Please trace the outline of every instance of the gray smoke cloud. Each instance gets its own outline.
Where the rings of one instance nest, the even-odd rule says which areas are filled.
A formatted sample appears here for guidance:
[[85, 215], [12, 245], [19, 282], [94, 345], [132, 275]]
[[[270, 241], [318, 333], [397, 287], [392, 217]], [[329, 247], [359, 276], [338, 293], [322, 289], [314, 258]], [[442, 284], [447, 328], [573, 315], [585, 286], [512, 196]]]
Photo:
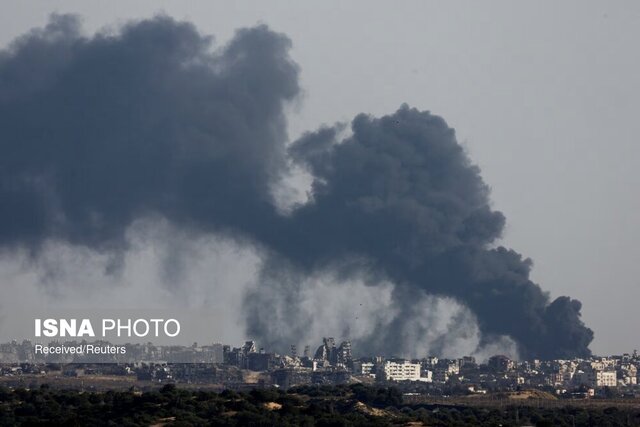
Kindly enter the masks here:
[[210, 38], [199, 35], [193, 26], [162, 17], [125, 26], [119, 33], [81, 37], [77, 19], [67, 16], [55, 16], [44, 30], [37, 30], [17, 40], [0, 58], [1, 189], [0, 238], [5, 243], [25, 243], [36, 247], [45, 238], [51, 236], [99, 248], [119, 247], [126, 228], [137, 217], [158, 212], [173, 221], [197, 228], [233, 227], [251, 232], [266, 227], [273, 215], [268, 185], [284, 166], [285, 119], [282, 104], [298, 94], [297, 67], [286, 55], [291, 41], [263, 26], [239, 31], [230, 43], [212, 54]]
[[[433, 352], [451, 353], [450, 341], [464, 338], [474, 323], [479, 346], [487, 348], [511, 337], [523, 357], [587, 356], [593, 334], [580, 319], [580, 302], [563, 296], [552, 301], [529, 277], [531, 262], [512, 250], [494, 246], [504, 227], [504, 216], [490, 207], [489, 189], [442, 118], [404, 106], [391, 115], [377, 118], [359, 114], [351, 123], [351, 136], [341, 137], [344, 126], [325, 127], [287, 145], [285, 106], [299, 95], [298, 67], [289, 57], [290, 39], [263, 26], [238, 31], [230, 43], [218, 48], [190, 24], [162, 17], [128, 24], [117, 30], [84, 37], [75, 17], [54, 15], [47, 26], [22, 36], [0, 55], [0, 244], [4, 249], [29, 251], [36, 258], [47, 241], [56, 240], [114, 255], [113, 271], [120, 269], [127, 246], [126, 231], [138, 220], [157, 216], [188, 233], [213, 234], [258, 248], [264, 259], [257, 285], [247, 293], [243, 302], [249, 335], [280, 348], [300, 340], [310, 319], [304, 304], [317, 288], [341, 294], [332, 287], [358, 279], [361, 294], [389, 295], [387, 304], [375, 305], [370, 295], [364, 297], [370, 306], [362, 308], [375, 328], [358, 330], [359, 349], [388, 355], [415, 345], [437, 321], [419, 322], [443, 313], [433, 298], [451, 301], [449, 339], [443, 334], [430, 340]], [[293, 166], [306, 169], [313, 178], [308, 201], [283, 212], [274, 202], [274, 186], [290, 173]], [[178, 275], [186, 268], [175, 255], [167, 257], [166, 273]], [[346, 336], [359, 327], [356, 321], [340, 324]], [[317, 284], [329, 276], [335, 286]], [[361, 307], [354, 297], [354, 312]]]
[[[400, 332], [417, 314], [410, 308], [426, 294], [451, 296], [467, 305], [477, 317], [483, 339], [487, 342], [505, 335], [514, 338], [523, 357], [562, 357], [589, 354], [588, 346], [594, 335], [580, 320], [580, 302], [563, 296], [550, 302], [549, 296], [528, 278], [532, 261], [505, 247], [490, 248], [501, 235], [505, 221], [504, 215], [491, 209], [488, 188], [481, 178], [479, 169], [473, 165], [455, 138], [455, 134], [442, 118], [405, 106], [391, 115], [379, 118], [360, 115], [352, 121], [352, 135], [341, 140], [337, 136], [339, 129], [326, 128], [303, 137], [290, 147], [292, 157], [307, 166], [315, 178], [311, 202], [297, 209], [290, 220], [294, 230], [302, 230], [280, 250], [305, 268], [314, 269], [355, 256], [367, 259], [370, 267], [397, 284], [393, 297], [397, 305], [403, 307], [389, 327], [376, 331], [376, 335], [385, 335], [380, 346], [400, 349], [405, 338]], [[371, 350], [383, 351], [379, 345]]]

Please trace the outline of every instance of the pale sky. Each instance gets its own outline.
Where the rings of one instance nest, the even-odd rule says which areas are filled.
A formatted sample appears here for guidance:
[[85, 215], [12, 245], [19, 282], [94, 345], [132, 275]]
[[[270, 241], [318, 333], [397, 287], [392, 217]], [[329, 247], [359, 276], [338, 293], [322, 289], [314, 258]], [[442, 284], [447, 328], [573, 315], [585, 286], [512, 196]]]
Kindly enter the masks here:
[[640, 108], [640, 2], [549, 1], [367, 2], [324, 1], [313, 4], [295, 1], [214, 2], [210, 1], [0, 1], [0, 46], [6, 46], [12, 39], [31, 28], [44, 25], [50, 12], [81, 14], [86, 33], [161, 12], [193, 22], [203, 33], [214, 34], [218, 45], [229, 39], [236, 28], [262, 23], [288, 35], [293, 41], [292, 57], [300, 66], [304, 96], [290, 113], [290, 138], [327, 122], [346, 121], [361, 112], [379, 115], [394, 112], [403, 102], [444, 117], [482, 170], [485, 181], [492, 187], [494, 206], [508, 217], [503, 244], [534, 260], [533, 279], [553, 296], [568, 295], [583, 301], [583, 319], [596, 333], [591, 349], [596, 353], [623, 353], [640, 347], [640, 331], [634, 318], [640, 298], [640, 176], [636, 171], [640, 162], [640, 120], [636, 119]]

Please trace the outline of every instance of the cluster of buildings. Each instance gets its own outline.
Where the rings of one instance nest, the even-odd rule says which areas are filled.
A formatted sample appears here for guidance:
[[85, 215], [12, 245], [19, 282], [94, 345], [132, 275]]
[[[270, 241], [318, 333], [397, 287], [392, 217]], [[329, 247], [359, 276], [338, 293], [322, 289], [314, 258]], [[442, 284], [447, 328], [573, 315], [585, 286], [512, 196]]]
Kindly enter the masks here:
[[38, 372], [42, 364], [61, 363], [68, 364], [64, 375], [72, 376], [80, 370], [84, 374], [134, 375], [140, 380], [163, 382], [170, 381], [220, 385], [226, 387], [257, 386], [276, 386], [286, 388], [298, 385], [348, 383], [352, 382], [394, 384], [402, 388], [436, 394], [467, 393], [480, 393], [538, 388], [563, 396], [588, 397], [614, 390], [620, 393], [640, 393], [640, 357], [637, 353], [606, 357], [592, 357], [587, 359], [515, 361], [501, 355], [494, 356], [480, 364], [472, 357], [449, 359], [431, 356], [419, 359], [388, 358], [380, 356], [354, 358], [352, 352], [352, 345], [348, 340], [337, 343], [333, 337], [323, 338], [322, 344], [314, 351], [307, 345], [300, 355], [295, 345], [290, 346], [289, 354], [270, 353], [258, 347], [254, 341], [247, 341], [238, 348], [220, 344], [183, 346], [155, 346], [151, 344], [127, 344], [127, 355], [105, 355], [105, 359], [90, 363], [67, 356], [45, 361], [36, 360], [30, 352], [30, 342], [0, 344], [0, 367], [2, 375], [15, 375], [32, 370]]
[[594, 357], [586, 359], [514, 361], [503, 355], [497, 355], [480, 364], [472, 357], [464, 357], [460, 359], [441, 359], [434, 357], [412, 360], [375, 358], [376, 360], [354, 361], [352, 374], [357, 377], [369, 376], [379, 381], [391, 381], [401, 383], [430, 383], [431, 389], [464, 390], [471, 393], [485, 393], [489, 391], [514, 391], [524, 389], [545, 389], [561, 396], [584, 397], [592, 397], [597, 394], [612, 393], [612, 388], [617, 394], [626, 393], [635, 395], [636, 391], [640, 391], [640, 357], [635, 350], [632, 354], [624, 354], [620, 356]]

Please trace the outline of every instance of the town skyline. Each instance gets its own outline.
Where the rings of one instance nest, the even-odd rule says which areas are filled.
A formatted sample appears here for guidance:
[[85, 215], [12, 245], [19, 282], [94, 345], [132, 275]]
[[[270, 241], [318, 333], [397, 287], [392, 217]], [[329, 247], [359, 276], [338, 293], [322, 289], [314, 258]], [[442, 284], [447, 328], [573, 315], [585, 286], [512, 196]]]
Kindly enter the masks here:
[[[185, 346], [156, 346], [151, 343], [124, 344], [119, 352], [103, 353], [99, 355], [37, 354], [36, 345], [26, 341], [22, 342], [0, 343], [0, 382], [11, 384], [12, 378], [29, 378], [32, 373], [45, 374], [61, 370], [66, 378], [90, 381], [92, 377], [137, 377], [140, 386], [166, 383], [212, 385], [229, 389], [244, 389], [252, 387], [279, 387], [284, 389], [313, 385], [336, 385], [357, 383], [394, 385], [401, 388], [409, 398], [420, 394], [406, 392], [420, 390], [430, 395], [447, 397], [450, 392], [476, 395], [523, 390], [539, 390], [561, 398], [576, 399], [634, 395], [638, 390], [638, 371], [640, 356], [637, 350], [619, 355], [550, 360], [513, 360], [503, 355], [494, 355], [483, 361], [467, 355], [454, 359], [429, 356], [410, 359], [369, 355], [353, 356], [351, 341], [336, 342], [333, 337], [325, 337], [321, 345], [314, 350], [308, 345], [300, 353], [293, 344], [289, 354], [279, 354], [258, 347], [254, 341], [247, 341], [239, 347], [219, 343]], [[53, 343], [52, 347], [87, 348], [86, 340]], [[97, 348], [110, 345], [106, 340], [92, 342]]]

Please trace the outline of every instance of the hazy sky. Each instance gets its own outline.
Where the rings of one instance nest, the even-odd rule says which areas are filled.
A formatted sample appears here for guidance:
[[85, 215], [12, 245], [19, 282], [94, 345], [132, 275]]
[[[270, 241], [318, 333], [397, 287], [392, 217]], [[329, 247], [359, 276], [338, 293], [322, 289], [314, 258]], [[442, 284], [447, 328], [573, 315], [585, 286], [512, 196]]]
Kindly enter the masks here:
[[293, 41], [292, 57], [302, 66], [301, 83], [306, 94], [290, 115], [290, 133], [292, 138], [323, 123], [348, 120], [361, 111], [378, 115], [394, 112], [403, 101], [445, 117], [482, 171], [485, 181], [492, 187], [494, 206], [508, 217], [504, 244], [534, 259], [533, 279], [554, 297], [566, 294], [582, 300], [584, 321], [596, 332], [591, 349], [597, 353], [616, 353], [640, 347], [640, 331], [634, 318], [640, 299], [640, 183], [639, 166], [640, 102], [640, 3], [634, 1], [600, 2], [510, 2], [354, 2], [322, 1], [312, 7], [296, 1], [247, 2], [177, 1], [22, 1], [0, 1], [0, 42], [2, 46], [34, 26], [43, 26], [52, 12], [81, 14], [86, 32], [161, 12], [193, 22], [203, 33], [214, 34], [219, 43], [228, 40], [236, 28], [264, 22], [277, 31], [286, 33]]

